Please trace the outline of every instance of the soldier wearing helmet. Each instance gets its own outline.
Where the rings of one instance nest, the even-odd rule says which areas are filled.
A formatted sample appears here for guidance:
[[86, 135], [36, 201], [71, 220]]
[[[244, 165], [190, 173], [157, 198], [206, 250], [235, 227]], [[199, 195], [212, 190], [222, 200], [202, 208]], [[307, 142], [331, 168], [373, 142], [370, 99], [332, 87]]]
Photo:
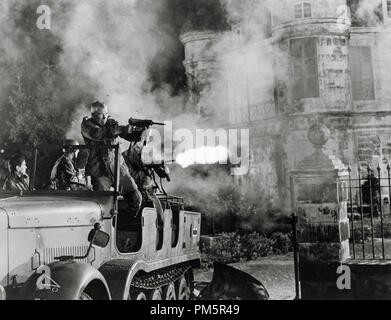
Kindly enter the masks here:
[[65, 140], [63, 154], [55, 163], [51, 172], [51, 185], [53, 189], [62, 190], [78, 190], [81, 182], [79, 171], [75, 162], [75, 160], [78, 156], [79, 150], [75, 147], [79, 145], [79, 143], [73, 139]]
[[[91, 117], [84, 118], [81, 127], [81, 132], [86, 145], [91, 146], [104, 146], [117, 145], [119, 137], [132, 142], [141, 140], [141, 133], [132, 131], [130, 126], [122, 126], [108, 115], [108, 107], [103, 103], [96, 101], [91, 106]], [[114, 187], [115, 179], [115, 151], [104, 149], [93, 149], [89, 151], [85, 172], [87, 183], [96, 191], [109, 191]], [[129, 200], [130, 206], [132, 211], [137, 212], [140, 208], [142, 199], [140, 193], [134, 180], [129, 173], [129, 171], [121, 155], [120, 156], [120, 188], [122, 188], [124, 194]]]

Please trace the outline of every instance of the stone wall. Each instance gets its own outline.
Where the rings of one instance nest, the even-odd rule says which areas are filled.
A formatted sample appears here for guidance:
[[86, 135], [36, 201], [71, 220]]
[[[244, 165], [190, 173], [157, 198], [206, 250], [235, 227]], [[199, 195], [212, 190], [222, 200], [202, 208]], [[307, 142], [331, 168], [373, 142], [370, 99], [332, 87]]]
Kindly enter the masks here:
[[345, 296], [350, 299], [379, 300], [391, 300], [391, 266], [390, 262], [379, 260], [375, 260], [371, 261], [349, 261], [345, 264], [350, 268], [351, 276], [351, 290], [344, 290]]
[[[322, 262], [307, 264], [301, 263], [301, 289], [302, 293], [301, 298], [305, 300], [391, 300], [391, 263], [377, 260], [371, 261], [352, 261], [347, 261], [343, 264], [335, 262]], [[339, 289], [337, 285], [338, 278], [343, 274], [348, 282], [344, 284], [350, 284], [350, 288], [343, 289]], [[350, 269], [344, 269], [337, 273], [342, 264]], [[349, 273], [344, 273], [348, 270]]]
[[333, 266], [346, 261], [350, 257], [349, 250], [349, 221], [347, 215], [347, 199], [345, 185], [348, 172], [346, 168], [338, 158], [326, 155], [321, 149], [330, 138], [330, 132], [324, 124], [317, 123], [312, 126], [306, 135], [316, 151], [298, 163], [297, 170], [290, 172], [293, 204], [297, 217], [297, 234], [299, 258], [299, 276], [302, 299], [309, 299], [338, 297], [341, 293], [336, 284], [336, 269], [333, 271]]
[[305, 157], [297, 166], [297, 170], [291, 171], [290, 176], [293, 206], [297, 217], [297, 239], [299, 279], [301, 298], [306, 300], [323, 299], [391, 299], [391, 262], [383, 260], [352, 260], [349, 247], [350, 229], [347, 208], [348, 194], [348, 173], [345, 166], [337, 157], [326, 154], [322, 149], [331, 136], [330, 130], [323, 124], [317, 123], [312, 126], [307, 134], [308, 141], [313, 145], [315, 152], [309, 156]]

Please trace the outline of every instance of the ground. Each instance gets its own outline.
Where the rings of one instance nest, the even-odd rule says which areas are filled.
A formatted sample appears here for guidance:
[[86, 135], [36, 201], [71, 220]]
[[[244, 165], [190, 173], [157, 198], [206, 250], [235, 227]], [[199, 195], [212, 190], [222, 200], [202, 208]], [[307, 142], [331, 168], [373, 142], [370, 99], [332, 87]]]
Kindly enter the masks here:
[[[290, 300], [294, 299], [295, 295], [294, 267], [293, 260], [293, 254], [291, 254], [270, 256], [253, 261], [247, 262], [243, 262], [231, 264], [234, 267], [248, 273], [260, 281], [261, 281], [268, 291], [271, 299], [274, 300]], [[195, 281], [211, 281], [213, 273], [213, 270], [195, 270]]]

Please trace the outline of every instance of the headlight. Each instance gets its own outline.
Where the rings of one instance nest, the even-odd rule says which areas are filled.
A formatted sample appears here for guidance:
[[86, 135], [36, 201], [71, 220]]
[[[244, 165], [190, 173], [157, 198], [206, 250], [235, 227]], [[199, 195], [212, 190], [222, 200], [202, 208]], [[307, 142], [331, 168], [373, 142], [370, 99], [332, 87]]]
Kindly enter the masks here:
[[6, 300], [6, 292], [3, 286], [0, 285], [0, 300]]

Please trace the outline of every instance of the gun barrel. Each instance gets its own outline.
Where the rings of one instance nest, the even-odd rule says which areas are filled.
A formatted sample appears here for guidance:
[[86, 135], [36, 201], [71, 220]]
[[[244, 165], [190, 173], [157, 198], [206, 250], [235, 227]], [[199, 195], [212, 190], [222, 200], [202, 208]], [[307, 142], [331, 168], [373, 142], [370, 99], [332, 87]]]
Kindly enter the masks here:
[[155, 122], [151, 120], [138, 119], [130, 118], [128, 122], [131, 125], [143, 127], [144, 126], [159, 125], [164, 126], [165, 124], [163, 123]]

